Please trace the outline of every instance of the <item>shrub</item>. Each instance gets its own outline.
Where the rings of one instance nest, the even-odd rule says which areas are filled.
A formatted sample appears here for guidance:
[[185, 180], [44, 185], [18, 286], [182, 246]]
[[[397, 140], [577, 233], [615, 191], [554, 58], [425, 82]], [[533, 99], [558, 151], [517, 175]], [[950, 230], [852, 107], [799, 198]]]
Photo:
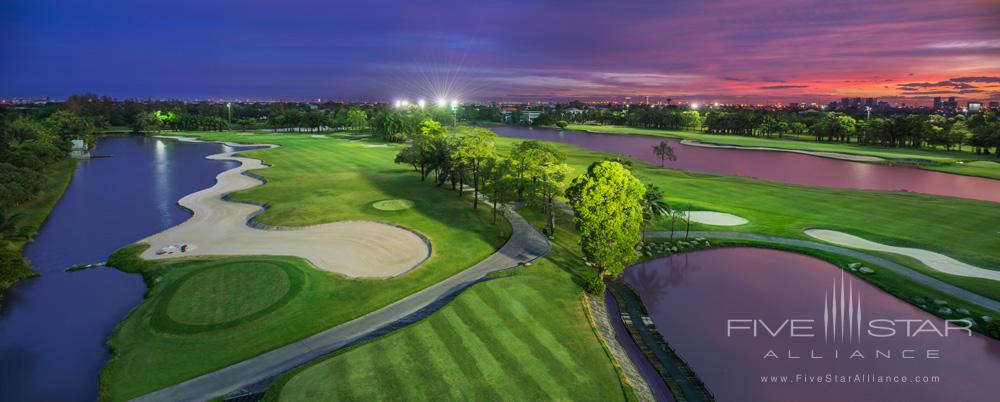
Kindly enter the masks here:
[[587, 279], [584, 284], [584, 289], [589, 293], [602, 299], [606, 286], [602, 278], [595, 275]]

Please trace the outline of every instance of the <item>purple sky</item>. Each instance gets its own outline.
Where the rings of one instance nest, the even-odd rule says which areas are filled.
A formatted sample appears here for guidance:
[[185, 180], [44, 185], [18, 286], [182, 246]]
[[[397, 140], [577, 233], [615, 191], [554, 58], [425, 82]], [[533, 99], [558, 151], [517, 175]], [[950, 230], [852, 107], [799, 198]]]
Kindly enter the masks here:
[[49, 1], [4, 1], [0, 8], [0, 97], [61, 97], [81, 92], [140, 98], [383, 99], [449, 96], [467, 100], [573, 98], [623, 96], [722, 101], [825, 101], [843, 96], [911, 97], [924, 101], [935, 94], [981, 100], [1000, 99], [1000, 0], [832, 1], [828, 0], [712, 1], [382, 1], [151, 1], [53, 0]]

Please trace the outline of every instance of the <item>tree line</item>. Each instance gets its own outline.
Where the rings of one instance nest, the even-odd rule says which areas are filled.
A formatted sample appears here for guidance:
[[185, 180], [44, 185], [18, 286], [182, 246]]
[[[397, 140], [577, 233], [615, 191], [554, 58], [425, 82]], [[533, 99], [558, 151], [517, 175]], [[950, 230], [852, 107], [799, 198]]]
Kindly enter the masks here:
[[95, 127], [94, 122], [65, 110], [20, 111], [10, 107], [0, 107], [0, 292], [18, 280], [32, 275], [32, 271], [13, 244], [29, 240], [39, 228], [22, 223], [23, 215], [11, 211], [37, 197], [47, 186], [49, 178], [47, 173], [53, 165], [65, 162], [71, 149], [71, 140], [79, 138], [92, 144]]
[[[596, 294], [603, 294], [605, 277], [616, 276], [637, 259], [645, 228], [655, 219], [673, 214], [662, 192], [654, 186], [643, 185], [631, 172], [631, 163], [625, 160], [607, 160], [592, 164], [586, 173], [574, 179], [565, 191], [563, 186], [570, 171], [566, 155], [550, 143], [534, 140], [527, 140], [515, 144], [507, 157], [497, 153], [496, 134], [486, 128], [462, 127], [454, 135], [441, 123], [427, 118], [419, 124], [418, 129], [406, 135], [404, 140], [410, 144], [396, 155], [395, 162], [410, 165], [419, 175], [419, 179], [437, 186], [449, 186], [461, 197], [471, 189], [473, 199], [472, 208], [477, 210], [482, 193], [483, 202], [491, 203], [493, 223], [497, 222], [498, 214], [511, 208], [516, 203], [541, 212], [545, 217], [543, 233], [551, 238], [555, 237], [557, 210], [560, 206], [558, 197], [565, 196], [573, 212], [573, 221], [581, 237], [580, 244], [586, 265], [593, 268], [594, 275], [585, 281], [586, 289]], [[663, 158], [674, 158], [670, 146], [662, 146], [656, 151], [664, 154]]]
[[[671, 106], [632, 105], [624, 107], [586, 108], [581, 104], [579, 108], [562, 105], [542, 109], [543, 113], [530, 123], [537, 125], [556, 125], [564, 127], [560, 122], [591, 123], [606, 125], [622, 125], [640, 128], [699, 131], [711, 134], [782, 138], [786, 136], [810, 137], [818, 141], [852, 143], [890, 147], [962, 149], [966, 147], [978, 154], [992, 154], [1000, 157], [1000, 122], [995, 112], [989, 110], [968, 116], [960, 114], [950, 117], [934, 114], [904, 114], [880, 116], [869, 116], [864, 113], [847, 113], [814, 111], [756, 110], [727, 107], [710, 107], [707, 111], [689, 110]], [[499, 108], [488, 106], [466, 107], [461, 115], [470, 120], [499, 122], [503, 119]], [[512, 116], [516, 125], [519, 114], [515, 112]]]

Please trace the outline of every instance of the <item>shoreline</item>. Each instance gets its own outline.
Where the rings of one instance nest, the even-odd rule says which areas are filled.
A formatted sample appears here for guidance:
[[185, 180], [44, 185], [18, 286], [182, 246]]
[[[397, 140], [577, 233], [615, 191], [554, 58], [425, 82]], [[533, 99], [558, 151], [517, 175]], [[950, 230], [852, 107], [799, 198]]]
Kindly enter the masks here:
[[[29, 244], [35, 241], [34, 236], [38, 234], [45, 225], [54, 208], [58, 205], [73, 179], [77, 166], [77, 160], [70, 158], [59, 163], [66, 165], [54, 169], [51, 176], [46, 176], [47, 180], [58, 179], [56, 191], [39, 193], [38, 198], [29, 201], [29, 203], [37, 203], [40, 210], [41, 217], [27, 239], [17, 242], [4, 239], [0, 242], [0, 247], [10, 247], [27, 266], [27, 272], [22, 272], [20, 276], [8, 284], [0, 283], [0, 314], [2, 314], [4, 306], [3, 302], [7, 291], [25, 280], [40, 277], [41, 273], [35, 270], [32, 264], [23, 254], [24, 248]], [[30, 212], [30, 207], [23, 210], [15, 209], [9, 212], [17, 211], [10, 216], [23, 212]], [[29, 226], [33, 223], [28, 222]]]
[[850, 154], [834, 152], [800, 150], [794, 149], [786, 149], [766, 147], [728, 145], [716, 144], [693, 139], [680, 139], [679, 142], [683, 145], [708, 148], [727, 149], [765, 151], [794, 153], [818, 157], [847, 161], [853, 162], [874, 163], [880, 163], [893, 162], [893, 160], [875, 156]]
[[[276, 255], [303, 258], [316, 268], [354, 278], [361, 277], [385, 278], [399, 276], [416, 268], [431, 256], [431, 247], [427, 238], [409, 229], [390, 224], [364, 220], [348, 220], [301, 227], [274, 227], [255, 224], [253, 218], [265, 211], [267, 206], [247, 202], [227, 200], [230, 194], [265, 184], [250, 171], [269, 167], [259, 159], [235, 156], [240, 150], [209, 155], [207, 159], [240, 162], [238, 166], [218, 174], [215, 185], [184, 196], [177, 202], [179, 206], [192, 212], [192, 216], [182, 223], [138, 241], [151, 246], [140, 255], [144, 260], [158, 260], [188, 256], [225, 256]], [[233, 148], [258, 146], [272, 149], [278, 146], [273, 144], [244, 144], [225, 141], [207, 141], [185, 136], [157, 135], [153, 138], [200, 143], [220, 143]]]

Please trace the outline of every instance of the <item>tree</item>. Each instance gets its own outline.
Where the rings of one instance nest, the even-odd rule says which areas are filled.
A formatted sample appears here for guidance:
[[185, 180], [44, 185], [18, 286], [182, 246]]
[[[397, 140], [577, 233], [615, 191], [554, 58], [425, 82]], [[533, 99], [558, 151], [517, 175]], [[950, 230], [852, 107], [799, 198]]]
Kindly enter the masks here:
[[655, 155], [660, 158], [661, 163], [661, 167], [663, 167], [666, 160], [675, 161], [677, 158], [672, 147], [671, 147], [667, 141], [661, 141], [659, 144], [652, 147]]
[[555, 220], [555, 197], [561, 193], [560, 185], [569, 169], [565, 162], [566, 156], [550, 144], [537, 141], [529, 140], [518, 144], [512, 153], [513, 171], [518, 182], [517, 192], [528, 204], [540, 208], [547, 216], [547, 226], [546, 231], [548, 235], [554, 236]]
[[671, 215], [671, 209], [669, 205], [664, 199], [662, 191], [654, 185], [646, 185], [646, 193], [642, 199], [643, 220], [641, 229], [642, 241], [645, 242], [645, 236], [646, 228], [656, 219], [660, 217]]
[[395, 159], [396, 163], [407, 163], [412, 165], [420, 171], [421, 177], [421, 181], [425, 181], [428, 173], [433, 169], [439, 169], [443, 162], [439, 160], [440, 154], [446, 150], [440, 149], [447, 146], [445, 139], [447, 131], [441, 124], [433, 120], [428, 119], [423, 122], [419, 131], [411, 136], [411, 145], [400, 152]]
[[492, 204], [492, 217], [494, 225], [497, 221], [497, 209], [498, 204], [502, 206], [514, 197], [516, 190], [516, 183], [514, 179], [511, 175], [512, 170], [512, 163], [510, 159], [495, 158], [487, 160], [483, 169], [483, 175], [484, 179], [482, 185]]
[[637, 246], [641, 239], [641, 231], [643, 218], [642, 203], [646, 190], [644, 185], [619, 163], [607, 161], [591, 164], [586, 173], [576, 178], [565, 192], [574, 211], [573, 219], [580, 236], [580, 245], [586, 261], [596, 269], [596, 280], [602, 280], [607, 275], [616, 277], [637, 258]]
[[565, 129], [569, 124], [566, 120], [560, 120], [556, 122], [556, 126], [561, 129]]
[[364, 111], [357, 107], [352, 107], [347, 113], [346, 120], [347, 124], [354, 130], [359, 130], [367, 126], [368, 120], [367, 116]]
[[160, 120], [156, 117], [154, 113], [140, 113], [135, 116], [132, 126], [133, 133], [141, 133], [157, 129], [160, 124]]
[[948, 130], [948, 149], [950, 150], [951, 145], [957, 145], [960, 151], [962, 145], [968, 141], [972, 134], [963, 121], [955, 121]]
[[495, 140], [496, 134], [492, 131], [485, 128], [473, 128], [459, 139], [453, 153], [453, 159], [470, 169], [472, 174], [474, 191], [473, 209], [477, 209], [478, 203], [480, 184], [480, 175], [482, 171], [483, 164], [487, 161], [496, 158], [496, 153]]

